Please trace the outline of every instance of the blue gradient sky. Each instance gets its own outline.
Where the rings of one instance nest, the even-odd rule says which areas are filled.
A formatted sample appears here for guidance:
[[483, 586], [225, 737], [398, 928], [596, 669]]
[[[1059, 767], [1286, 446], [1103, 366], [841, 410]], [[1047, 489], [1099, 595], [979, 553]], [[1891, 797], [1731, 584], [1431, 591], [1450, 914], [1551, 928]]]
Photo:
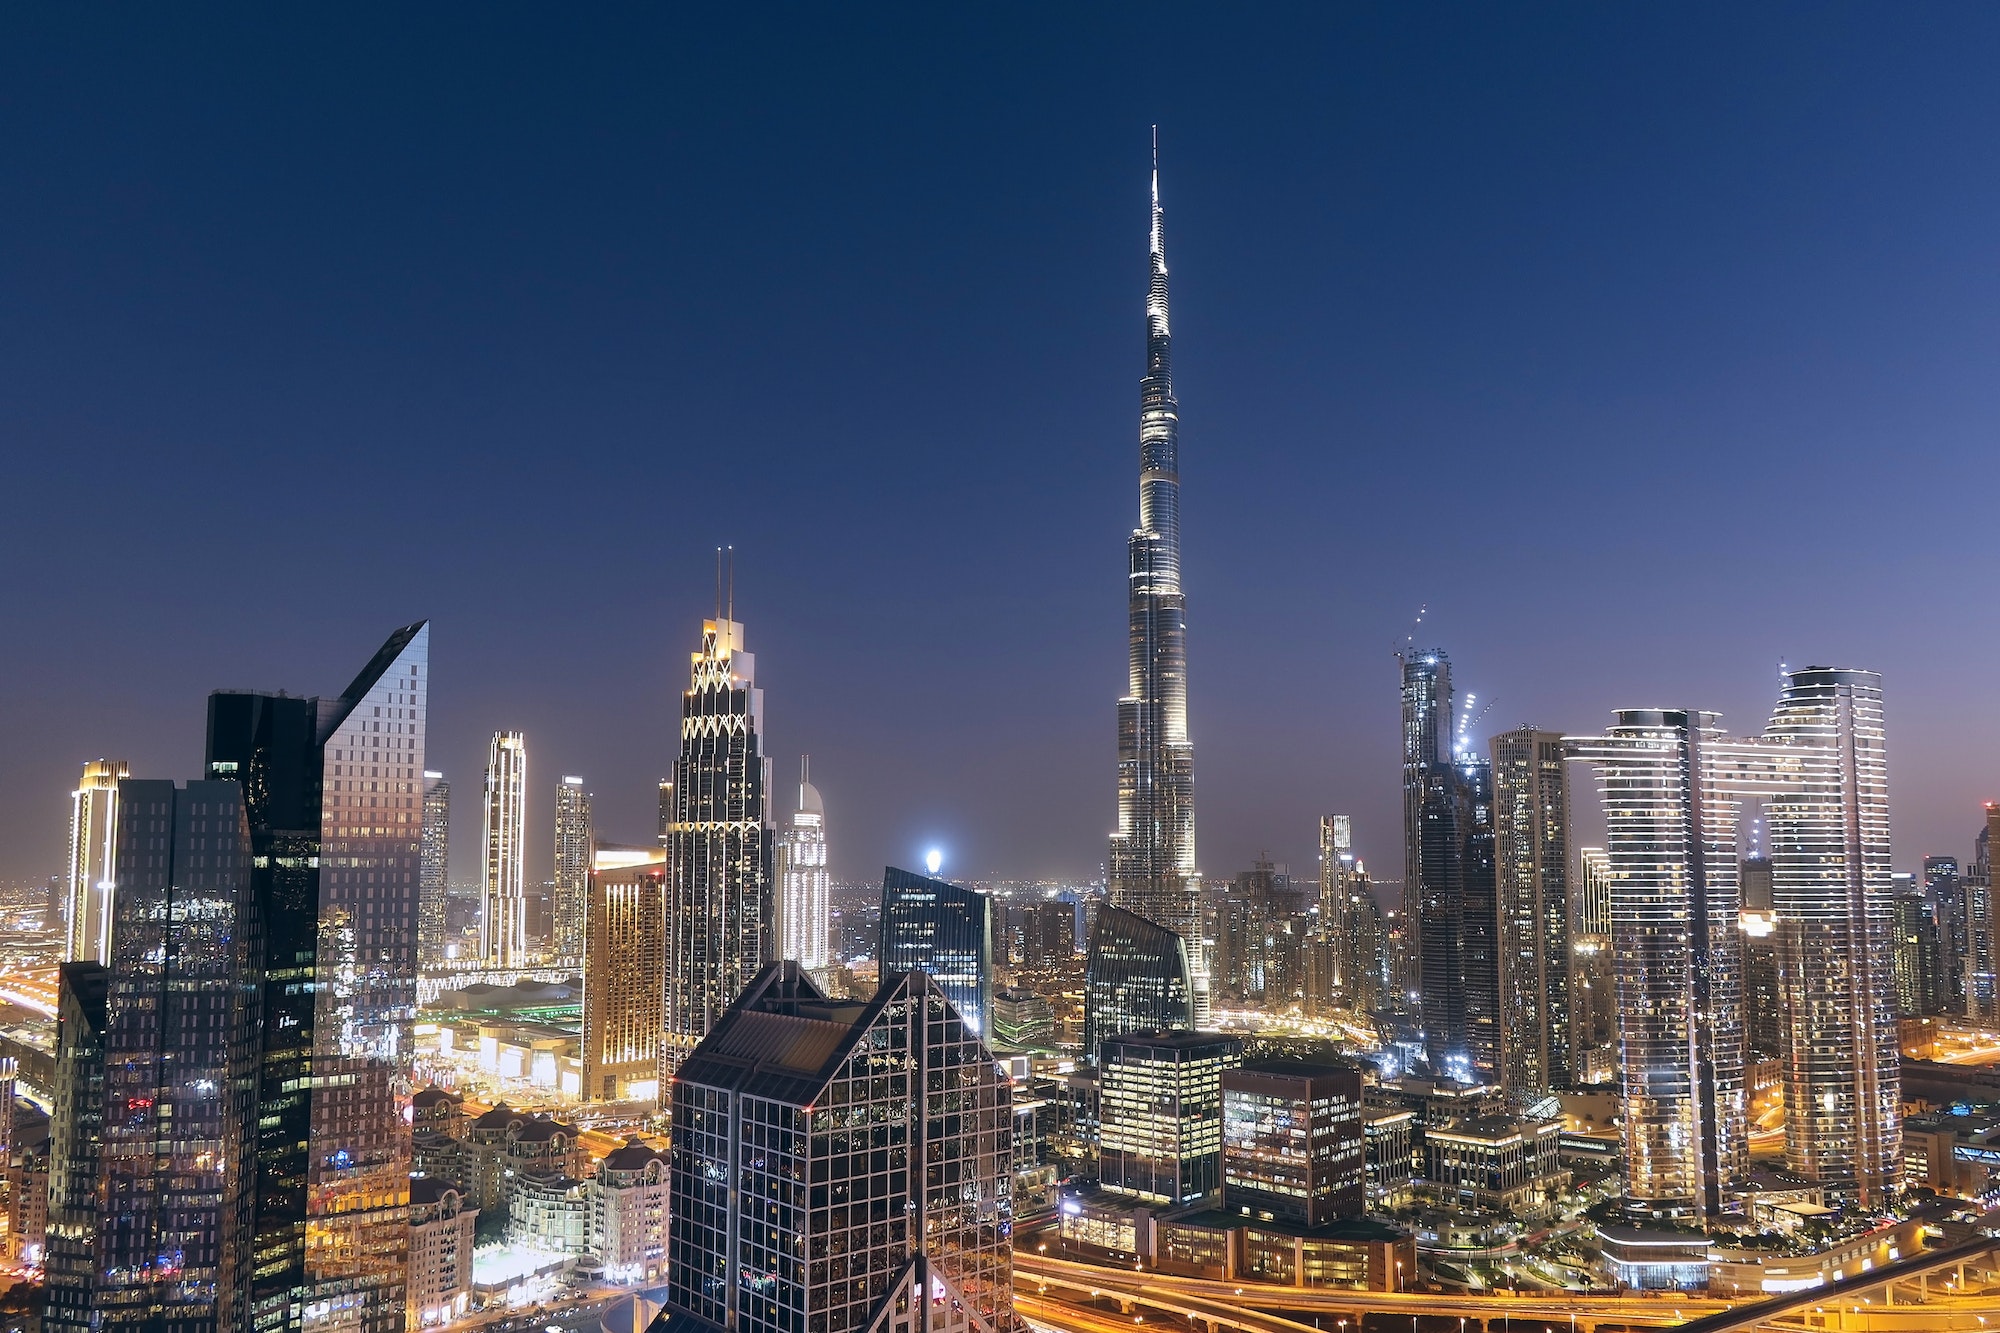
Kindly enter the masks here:
[[1873, 666], [1887, 675], [1898, 867], [1934, 850], [1966, 855], [1996, 773], [1995, 424], [2000, 418], [2000, 9], [1770, 6], [1092, 8], [963, 14], [760, 10], [741, 20], [664, 7], [574, 15], [546, 8], [9, 11], [0, 21], [0, 598], [7, 640], [0, 666], [0, 878], [58, 868], [68, 791], [84, 758], [125, 754], [148, 776], [194, 776], [208, 688], [337, 691], [397, 623], [434, 619], [432, 760], [458, 788], [455, 879], [469, 880], [486, 734], [527, 731], [539, 878], [558, 773], [588, 777], [607, 837], [645, 838], [719, 544], [730, 542], [781, 776], [809, 749], [831, 816], [835, 869], [859, 877], [943, 846], [947, 875], [1093, 874], [1113, 815], [1113, 701], [1123, 688], [1123, 541], [1135, 516], [1148, 124], [1161, 123], [1180, 392], [1201, 865], [1232, 873], [1262, 847], [1308, 871], [1315, 815], [1346, 809], [1378, 871], [1397, 871], [1395, 645], [1421, 602], [1464, 687], [1496, 701], [1481, 727], [1599, 728], [1617, 705], [1701, 705], [1754, 730], [1784, 661]]

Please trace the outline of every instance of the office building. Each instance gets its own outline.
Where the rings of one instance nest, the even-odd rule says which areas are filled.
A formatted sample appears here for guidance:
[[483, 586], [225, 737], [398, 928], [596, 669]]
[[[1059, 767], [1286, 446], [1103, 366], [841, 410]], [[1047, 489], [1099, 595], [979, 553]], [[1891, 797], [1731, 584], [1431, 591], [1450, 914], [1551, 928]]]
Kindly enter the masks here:
[[255, 1167], [258, 1046], [255, 977], [262, 950], [251, 873], [251, 843], [241, 786], [232, 781], [163, 782], [127, 779], [120, 781], [115, 909], [103, 1038], [104, 1111], [95, 1193], [98, 1212], [89, 1321], [95, 1329], [168, 1329], [183, 1333], [238, 1333], [246, 1324]]
[[1223, 1208], [1262, 1219], [1315, 1228], [1365, 1211], [1367, 1178], [1360, 1072], [1355, 1069], [1296, 1060], [1265, 1060], [1245, 1063], [1222, 1072]]
[[1942, 1012], [1956, 1014], [1965, 1013], [1965, 965], [1969, 950], [1964, 892], [1958, 859], [1949, 855], [1926, 856], [1922, 863], [1923, 889], [1932, 906], [1939, 937], [1939, 1001]]
[[1193, 990], [1186, 937], [1169, 928], [1106, 902], [1097, 908], [1087, 959], [1085, 981], [1084, 1058], [1095, 1061], [1101, 1041], [1127, 1033], [1192, 1029], [1194, 1021]]
[[631, 1138], [600, 1160], [586, 1190], [590, 1207], [589, 1248], [603, 1266], [605, 1280], [617, 1283], [654, 1283], [665, 1279], [669, 1197], [669, 1157], [635, 1138]]
[[422, 622], [396, 630], [337, 699], [219, 691], [208, 699], [207, 774], [243, 785], [254, 857], [251, 872], [264, 932], [256, 1233], [251, 1253], [251, 1327], [259, 1333], [290, 1328], [395, 1333], [406, 1316], [410, 1129], [399, 1112], [398, 1089], [407, 1086], [412, 1055], [428, 675], [428, 627]]
[[824, 809], [821, 795], [810, 780], [810, 756], [803, 756], [796, 805], [779, 834], [777, 847], [780, 883], [779, 930], [779, 956], [816, 973], [825, 970], [833, 960], [830, 945], [830, 875]]
[[420, 857], [417, 954], [420, 969], [442, 968], [448, 959], [447, 939], [450, 785], [442, 773], [424, 770]]
[[410, 1185], [409, 1264], [406, 1328], [414, 1330], [447, 1324], [469, 1313], [476, 1225], [479, 1211], [456, 1183], [446, 1179], [418, 1178]]
[[587, 944], [585, 949], [581, 1089], [585, 1101], [660, 1101], [662, 1084], [667, 871], [665, 848], [619, 848], [606, 846], [596, 851], [587, 886]]
[[552, 952], [555, 960], [563, 966], [582, 967], [584, 957], [587, 904], [594, 843], [590, 793], [584, 789], [583, 778], [563, 775], [557, 787], [554, 829], [554, 877], [552, 883]]
[[43, 1327], [51, 1333], [84, 1333], [92, 1328], [92, 1298], [100, 1263], [98, 1243], [102, 1213], [98, 1193], [105, 1113], [105, 1047], [110, 970], [103, 962], [80, 961], [62, 964], [59, 972], [56, 1042], [56, 1074], [52, 1097], [50, 1170], [44, 1252], [45, 1292]]
[[1172, 389], [1168, 286], [1156, 148], [1152, 184], [1146, 368], [1141, 384], [1139, 524], [1128, 540], [1128, 692], [1118, 703], [1118, 813], [1109, 848], [1108, 890], [1111, 903], [1179, 934], [1186, 943], [1193, 981], [1195, 1025], [1207, 1022], [1207, 969], [1202, 950], [1194, 830], [1194, 771], [1187, 719], [1186, 614], [1182, 587], [1177, 403]]
[[116, 864], [118, 782], [130, 775], [127, 761], [99, 760], [85, 763], [79, 786], [72, 794], [65, 902], [66, 944], [63, 955], [66, 961], [109, 961]]
[[667, 1073], [689, 1054], [775, 952], [774, 834], [768, 814], [769, 764], [762, 751], [763, 695], [755, 684], [754, 655], [745, 650], [744, 625], [729, 618], [704, 621], [700, 650], [691, 655], [691, 683], [683, 698], [678, 757], [672, 781], [673, 818], [668, 827], [669, 899], [665, 1015]]
[[996, 1044], [1015, 1048], [1051, 1046], [1055, 1039], [1056, 1025], [1052, 1005], [1043, 996], [1026, 990], [1008, 988], [995, 991], [992, 997], [994, 1018], [992, 1039]]
[[1892, 966], [1896, 997], [1896, 1010], [1899, 1018], [1916, 1018], [1939, 1013], [1939, 944], [1937, 927], [1930, 901], [1921, 892], [1906, 892], [1895, 895], [1892, 910]]
[[1570, 1179], [1559, 1158], [1560, 1121], [1488, 1116], [1427, 1128], [1424, 1138], [1423, 1194], [1453, 1211], [1528, 1220], [1552, 1217], [1557, 1196]]
[[1594, 765], [1609, 835], [1610, 910], [1620, 1032], [1627, 1207], [1639, 1215], [1721, 1216], [1727, 1195], [1743, 1181], [1748, 1165], [1736, 832], [1737, 800], [1722, 789], [1733, 751], [1713, 714], [1688, 710], [1622, 710], [1603, 736], [1570, 738], [1571, 750]]
[[524, 736], [518, 732], [496, 732], [491, 739], [485, 778], [483, 812], [482, 909], [480, 923], [481, 960], [484, 967], [498, 969], [519, 969], [528, 965], [525, 871], [525, 814], [526, 768]]
[[924, 971], [954, 1005], [965, 1025], [982, 1038], [989, 1036], [992, 1011], [992, 901], [985, 893], [888, 866], [884, 875], [880, 918], [881, 938], [878, 960], [884, 972]]
[[1490, 741], [1499, 937], [1500, 1083], [1517, 1106], [1536, 1105], [1554, 1088], [1575, 1082], [1573, 1044], [1574, 1009], [1569, 993], [1571, 963], [1569, 886], [1570, 844], [1570, 801], [1566, 757], [1560, 733], [1523, 728], [1497, 735]]
[[795, 963], [767, 966], [722, 1014], [680, 1069], [673, 1085], [672, 1234], [662, 1333], [762, 1330], [771, 1333], [857, 1333], [881, 1327], [1013, 1331], [1010, 1214], [1012, 1089], [988, 1050], [924, 973], [890, 973], [868, 1004], [827, 1000]]
[[1241, 1062], [1242, 1043], [1238, 1038], [1184, 1031], [1124, 1034], [1099, 1041], [1099, 1182], [1105, 1192], [1156, 1206], [1178, 1206], [1206, 1200], [1222, 1185], [1223, 1116], [1222, 1075]]

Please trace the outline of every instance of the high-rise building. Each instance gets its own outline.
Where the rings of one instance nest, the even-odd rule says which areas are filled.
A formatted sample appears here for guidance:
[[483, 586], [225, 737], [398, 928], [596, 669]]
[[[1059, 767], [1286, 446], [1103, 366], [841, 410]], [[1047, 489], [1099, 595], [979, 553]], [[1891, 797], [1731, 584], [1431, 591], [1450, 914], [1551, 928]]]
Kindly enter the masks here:
[[1895, 895], [1892, 918], [1892, 963], [1899, 1018], [1922, 1017], [1940, 1012], [1938, 979], [1939, 951], [1937, 927], [1931, 904], [1922, 893], [1906, 892]]
[[1959, 874], [1963, 916], [1964, 953], [1961, 961], [1965, 1015], [1980, 1021], [2000, 1020], [2000, 904], [1996, 904], [1995, 886], [1990, 852], [1999, 804], [1988, 802], [1985, 808], [1985, 821], [1976, 840], [1974, 861]]
[[1128, 1033], [1192, 1029], [1194, 1018], [1193, 989], [1186, 937], [1137, 914], [1105, 902], [1096, 910], [1085, 973], [1084, 1058], [1095, 1061], [1102, 1040]]
[[1784, 1055], [1787, 1036], [1783, 1018], [1773, 865], [1759, 843], [1739, 865], [1742, 977], [1745, 1020], [1745, 1038], [1750, 1059], [1778, 1059]]
[[1523, 728], [1494, 736], [1490, 744], [1494, 790], [1494, 835], [1500, 940], [1499, 965], [1502, 1086], [1518, 1106], [1528, 1106], [1574, 1081], [1573, 1008], [1568, 991], [1571, 963], [1569, 890], [1570, 804], [1566, 757], [1560, 733]]
[[62, 964], [59, 972], [56, 1047], [56, 1072], [51, 1119], [51, 1160], [44, 1260], [46, 1299], [42, 1326], [51, 1333], [85, 1333], [92, 1328], [92, 1299], [100, 1269], [99, 1237], [102, 1214], [98, 1191], [104, 1140], [107, 1006], [111, 970], [102, 962], [81, 961]]
[[781, 890], [779, 910], [779, 955], [815, 973], [823, 970], [830, 964], [830, 881], [823, 800], [810, 779], [810, 756], [803, 756], [796, 805], [779, 834], [777, 847]]
[[1350, 1068], [1290, 1059], [1252, 1061], [1222, 1072], [1223, 1206], [1232, 1212], [1316, 1228], [1341, 1218], [1358, 1216], [1365, 1210], [1366, 1170], [1360, 1071]]
[[1611, 870], [1607, 853], [1602, 848], [1584, 848], [1578, 852], [1576, 892], [1572, 895], [1569, 994], [1573, 1058], [1572, 1079], [1578, 1083], [1595, 1083], [1608, 1079], [1617, 1067], [1618, 1019], [1615, 972], [1611, 940]]
[[770, 781], [769, 762], [762, 753], [763, 695], [755, 684], [754, 655], [745, 650], [744, 625], [729, 618], [704, 621], [701, 648], [691, 655], [691, 685], [684, 695], [677, 761], [673, 778], [674, 817], [668, 828], [669, 897], [665, 1019], [667, 1072], [672, 1073], [776, 951], [774, 840], [767, 804]]
[[605, 847], [597, 849], [587, 886], [582, 1053], [582, 1095], [586, 1101], [659, 1101], [661, 1093], [664, 992], [662, 981], [666, 960], [666, 849]]
[[115, 910], [103, 1039], [104, 1107], [95, 1197], [98, 1209], [90, 1315], [92, 1328], [237, 1333], [247, 1328], [250, 1236], [253, 1227], [258, 1055], [256, 976], [263, 947], [251, 873], [252, 850], [241, 785], [233, 781], [166, 782], [126, 779], [120, 782]]
[[476, 1223], [480, 1211], [453, 1180], [426, 1177], [412, 1180], [410, 1216], [410, 1273], [406, 1328], [415, 1330], [445, 1325], [466, 1315], [471, 1295]]
[[[1411, 649], [1401, 661], [1402, 788], [1404, 849], [1401, 913], [1404, 933], [1403, 968], [1395, 978], [1396, 1008], [1415, 1007], [1421, 989], [1427, 901], [1433, 918], [1443, 912], [1447, 898], [1455, 902], [1459, 840], [1454, 830], [1445, 836], [1454, 788], [1447, 750], [1453, 709], [1450, 660], [1440, 649], [1421, 652]], [[1448, 940], [1439, 964], [1441, 969], [1455, 947]], [[1447, 978], [1436, 987], [1440, 1004], [1445, 1000]], [[1435, 867], [1427, 880], [1426, 859]]]
[[1353, 1008], [1364, 1008], [1358, 1001], [1368, 963], [1361, 945], [1364, 926], [1357, 918], [1360, 906], [1357, 894], [1366, 892], [1365, 875], [1352, 849], [1352, 823], [1350, 815], [1330, 814], [1321, 816], [1319, 823], [1319, 894], [1320, 934], [1330, 949], [1333, 968], [1331, 996]]
[[1099, 1043], [1100, 1182], [1104, 1190], [1154, 1205], [1175, 1206], [1196, 1202], [1213, 1194], [1222, 1184], [1223, 1116], [1222, 1076], [1241, 1062], [1242, 1043], [1237, 1037], [1184, 1032], [1128, 1033]]
[[1063, 898], [1027, 904], [1019, 910], [1021, 934], [1021, 963], [1028, 968], [1042, 970], [1072, 965], [1075, 955], [1076, 906]]
[[1942, 1012], [1958, 1014], [1965, 1011], [1965, 961], [1969, 951], [1967, 938], [1964, 894], [1958, 858], [1942, 855], [1925, 857], [1923, 861], [1923, 886], [1937, 922], [1939, 945], [1939, 1002]]
[[1011, 1250], [1011, 1086], [990, 1052], [923, 973], [890, 973], [868, 1004], [827, 1000], [795, 963], [779, 962], [765, 968], [716, 1020], [674, 1078], [671, 1178], [673, 1229], [662, 1333], [935, 1330], [939, 1333], [1013, 1333]]
[[420, 968], [443, 967], [447, 958], [447, 944], [450, 785], [441, 772], [424, 771], [423, 780], [417, 955]]
[[481, 939], [481, 962], [487, 968], [516, 969], [527, 965], [525, 858], [525, 815], [526, 769], [524, 736], [518, 732], [496, 732], [491, 739], [484, 786]]
[[967, 1027], [981, 1038], [990, 1038], [992, 1007], [993, 931], [991, 898], [983, 892], [887, 866], [884, 877], [880, 917], [881, 943], [877, 958], [884, 972], [924, 971], [952, 1003]]
[[130, 775], [127, 761], [99, 760], [86, 762], [79, 787], [72, 793], [65, 916], [67, 936], [65, 960], [104, 962], [109, 960], [116, 864], [118, 782]]
[[1202, 951], [1195, 848], [1193, 755], [1187, 724], [1186, 615], [1182, 589], [1177, 403], [1172, 390], [1168, 290], [1156, 142], [1153, 175], [1145, 374], [1141, 382], [1139, 525], [1128, 541], [1128, 692], [1118, 703], [1118, 822], [1109, 846], [1108, 889], [1112, 904], [1173, 930], [1186, 941], [1194, 980], [1196, 1023], [1207, 1021], [1207, 970]]
[[585, 919], [594, 840], [591, 810], [591, 794], [585, 790], [581, 777], [563, 776], [557, 788], [554, 830], [555, 872], [553, 883], [553, 954], [565, 966], [582, 966], [585, 943]]
[[422, 622], [397, 630], [337, 699], [231, 692], [209, 696], [207, 776], [236, 780], [243, 788], [254, 856], [251, 873], [264, 932], [255, 1237], [250, 1257], [252, 1329], [397, 1333], [405, 1317], [411, 1136], [402, 1112], [408, 1093], [416, 996], [415, 942], [421, 873], [422, 781], [427, 723], [429, 628]]
[[1623, 1126], [1628, 1206], [1638, 1214], [1717, 1216], [1748, 1168], [1735, 799], [1722, 789], [1732, 751], [1713, 714], [1687, 710], [1621, 710], [1604, 736], [1569, 739], [1574, 753], [1594, 764], [1609, 834], [1611, 922], [1623, 1067]]

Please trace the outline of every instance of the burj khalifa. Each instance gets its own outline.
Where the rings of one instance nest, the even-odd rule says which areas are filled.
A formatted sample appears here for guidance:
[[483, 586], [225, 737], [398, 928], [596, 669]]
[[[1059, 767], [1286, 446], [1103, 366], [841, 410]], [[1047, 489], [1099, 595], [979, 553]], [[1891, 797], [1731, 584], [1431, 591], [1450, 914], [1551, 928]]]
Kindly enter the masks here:
[[1197, 1027], [1207, 1025], [1209, 987], [1201, 927], [1194, 837], [1193, 756], [1187, 725], [1186, 617], [1181, 578], [1180, 503], [1177, 434], [1179, 409], [1172, 390], [1168, 287], [1155, 129], [1154, 141], [1145, 374], [1141, 382], [1139, 524], [1128, 541], [1129, 691], [1118, 703], [1118, 825], [1109, 846], [1108, 887], [1111, 903], [1168, 928], [1186, 940], [1194, 990], [1192, 1019]]

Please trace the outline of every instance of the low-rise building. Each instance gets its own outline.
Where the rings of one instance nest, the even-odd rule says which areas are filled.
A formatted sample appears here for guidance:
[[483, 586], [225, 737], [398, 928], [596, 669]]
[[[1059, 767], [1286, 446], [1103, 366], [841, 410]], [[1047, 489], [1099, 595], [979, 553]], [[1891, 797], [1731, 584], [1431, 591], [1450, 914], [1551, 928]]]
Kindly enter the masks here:
[[1550, 1215], [1557, 1195], [1570, 1178], [1559, 1157], [1560, 1122], [1501, 1116], [1485, 1116], [1448, 1126], [1427, 1128], [1424, 1138], [1424, 1173], [1418, 1191], [1446, 1207], [1531, 1220]]
[[475, 1228], [479, 1210], [453, 1182], [435, 1177], [420, 1177], [411, 1181], [410, 1228], [407, 1322], [412, 1329], [446, 1324], [468, 1313], [472, 1289]]
[[509, 1182], [508, 1217], [505, 1239], [509, 1247], [573, 1257], [589, 1253], [592, 1205], [588, 1181], [561, 1173], [531, 1174], [516, 1176]]
[[1382, 1210], [1400, 1208], [1410, 1201], [1414, 1173], [1416, 1111], [1402, 1107], [1367, 1105], [1362, 1114], [1368, 1199], [1370, 1208]]

